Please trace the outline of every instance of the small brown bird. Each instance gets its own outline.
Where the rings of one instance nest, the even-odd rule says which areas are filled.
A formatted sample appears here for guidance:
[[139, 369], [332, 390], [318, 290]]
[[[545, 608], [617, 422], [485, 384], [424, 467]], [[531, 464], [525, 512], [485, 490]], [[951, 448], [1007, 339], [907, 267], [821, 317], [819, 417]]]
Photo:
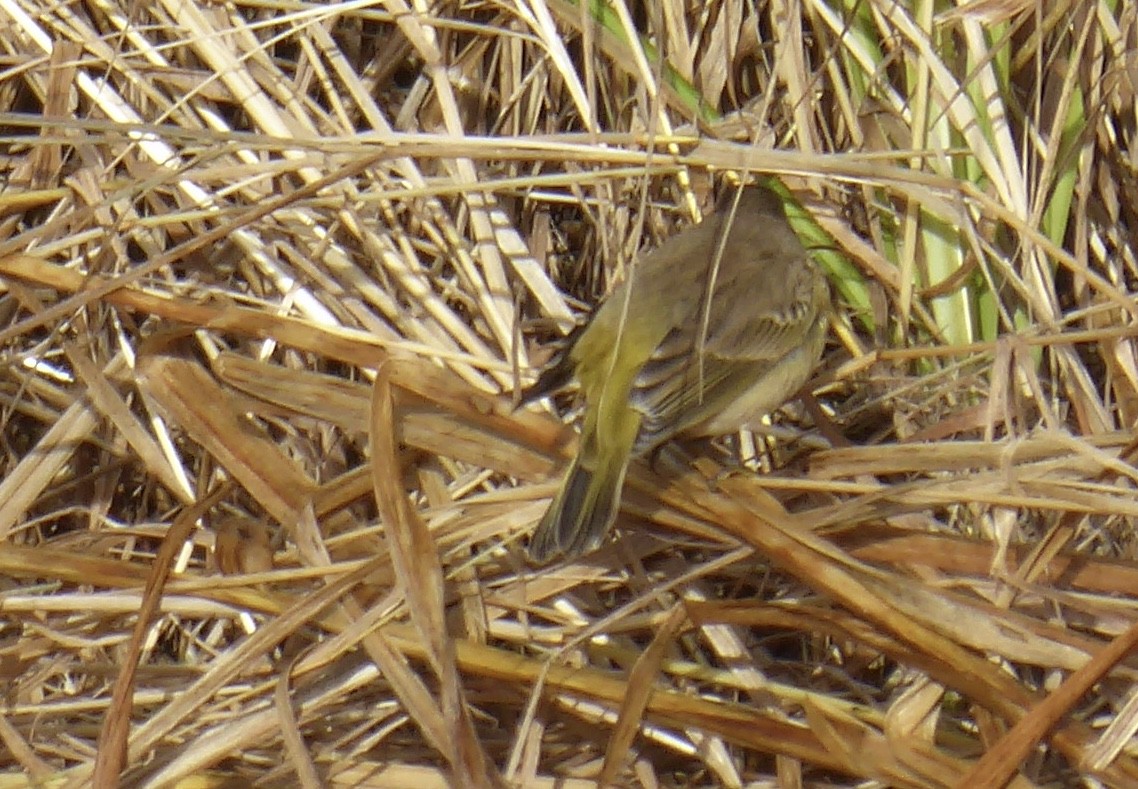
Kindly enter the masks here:
[[579, 449], [560, 490], [534, 532], [528, 551], [532, 560], [541, 564], [558, 555], [576, 556], [598, 547], [615, 521], [628, 462], [676, 436], [708, 436], [732, 433], [780, 405], [806, 382], [821, 357], [828, 323], [829, 290], [825, 277], [810, 260], [786, 218], [780, 197], [763, 186], [729, 189], [714, 213], [646, 255], [570, 340], [557, 360], [524, 395], [528, 401], [561, 389], [575, 376], [580, 382], [586, 405]]

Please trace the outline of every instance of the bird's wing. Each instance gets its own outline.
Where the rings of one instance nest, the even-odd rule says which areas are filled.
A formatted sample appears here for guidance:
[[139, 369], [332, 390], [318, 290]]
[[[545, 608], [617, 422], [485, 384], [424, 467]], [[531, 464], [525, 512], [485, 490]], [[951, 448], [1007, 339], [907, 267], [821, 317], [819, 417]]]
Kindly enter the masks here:
[[[734, 307], [729, 313], [711, 316], [701, 354], [698, 347], [699, 329], [690, 322], [669, 332], [636, 376], [632, 389], [632, 405], [644, 415], [637, 443], [637, 451], [645, 451], [692, 427], [708, 421], [750, 390], [782, 360], [801, 348], [823, 308], [820, 289], [813, 287], [814, 277], [802, 276], [802, 287], [793, 290], [795, 297], [778, 309], [765, 309], [738, 297], [729, 301]], [[757, 405], [772, 409], [781, 403]]]
[[584, 323], [577, 325], [563, 341], [552, 359], [542, 371], [536, 381], [522, 391], [519, 402], [520, 407], [562, 390], [569, 386], [574, 375], [575, 363], [572, 357], [573, 350], [588, 324]]

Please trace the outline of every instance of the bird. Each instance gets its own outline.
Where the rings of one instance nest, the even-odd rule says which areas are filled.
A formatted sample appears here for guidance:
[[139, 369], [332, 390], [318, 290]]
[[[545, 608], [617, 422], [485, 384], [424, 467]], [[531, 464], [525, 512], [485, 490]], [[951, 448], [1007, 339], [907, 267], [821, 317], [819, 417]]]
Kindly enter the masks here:
[[787, 219], [782, 200], [773, 189], [758, 183], [725, 189], [713, 213], [641, 257], [584, 324], [569, 336], [563, 349], [521, 398], [527, 403], [565, 388], [576, 377], [585, 401], [580, 443], [558, 492], [529, 539], [529, 560], [542, 565], [557, 557], [574, 558], [598, 548], [613, 527], [619, 507], [624, 478], [631, 459], [652, 453], [674, 437], [718, 436], [734, 432], [780, 406], [804, 385], [821, 359], [828, 327], [830, 292], [826, 278], [809, 256]]

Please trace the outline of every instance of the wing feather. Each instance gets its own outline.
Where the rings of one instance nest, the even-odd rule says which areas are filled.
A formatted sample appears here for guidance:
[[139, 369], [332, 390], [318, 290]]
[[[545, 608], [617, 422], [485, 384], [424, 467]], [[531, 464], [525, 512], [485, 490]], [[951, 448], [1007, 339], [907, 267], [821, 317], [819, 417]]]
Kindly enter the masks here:
[[[680, 433], [711, 420], [755, 386], [785, 360], [800, 351], [824, 307], [825, 292], [814, 286], [816, 279], [805, 268], [795, 272], [802, 286], [797, 289], [795, 299], [779, 310], [761, 311], [740, 308], [712, 319], [701, 356], [697, 353], [698, 333], [689, 321], [673, 328], [659, 345], [633, 381], [631, 399], [634, 408], [644, 415], [635, 451], [644, 452]], [[757, 407], [773, 408], [779, 404], [768, 405], [760, 402]], [[771, 391], [780, 392], [782, 387], [774, 385]]]

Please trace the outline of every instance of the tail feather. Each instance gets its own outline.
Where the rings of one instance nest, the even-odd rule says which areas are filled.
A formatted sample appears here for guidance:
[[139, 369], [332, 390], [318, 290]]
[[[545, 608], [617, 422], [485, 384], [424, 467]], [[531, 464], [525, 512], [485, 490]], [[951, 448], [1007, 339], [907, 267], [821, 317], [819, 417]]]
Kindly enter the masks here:
[[529, 547], [529, 555], [534, 562], [543, 563], [561, 554], [575, 556], [592, 550], [600, 544], [614, 523], [619, 508], [621, 489], [627, 466], [627, 456], [621, 461], [602, 463], [595, 470], [584, 467], [579, 458], [575, 460], [566, 475], [560, 490], [534, 532]]

